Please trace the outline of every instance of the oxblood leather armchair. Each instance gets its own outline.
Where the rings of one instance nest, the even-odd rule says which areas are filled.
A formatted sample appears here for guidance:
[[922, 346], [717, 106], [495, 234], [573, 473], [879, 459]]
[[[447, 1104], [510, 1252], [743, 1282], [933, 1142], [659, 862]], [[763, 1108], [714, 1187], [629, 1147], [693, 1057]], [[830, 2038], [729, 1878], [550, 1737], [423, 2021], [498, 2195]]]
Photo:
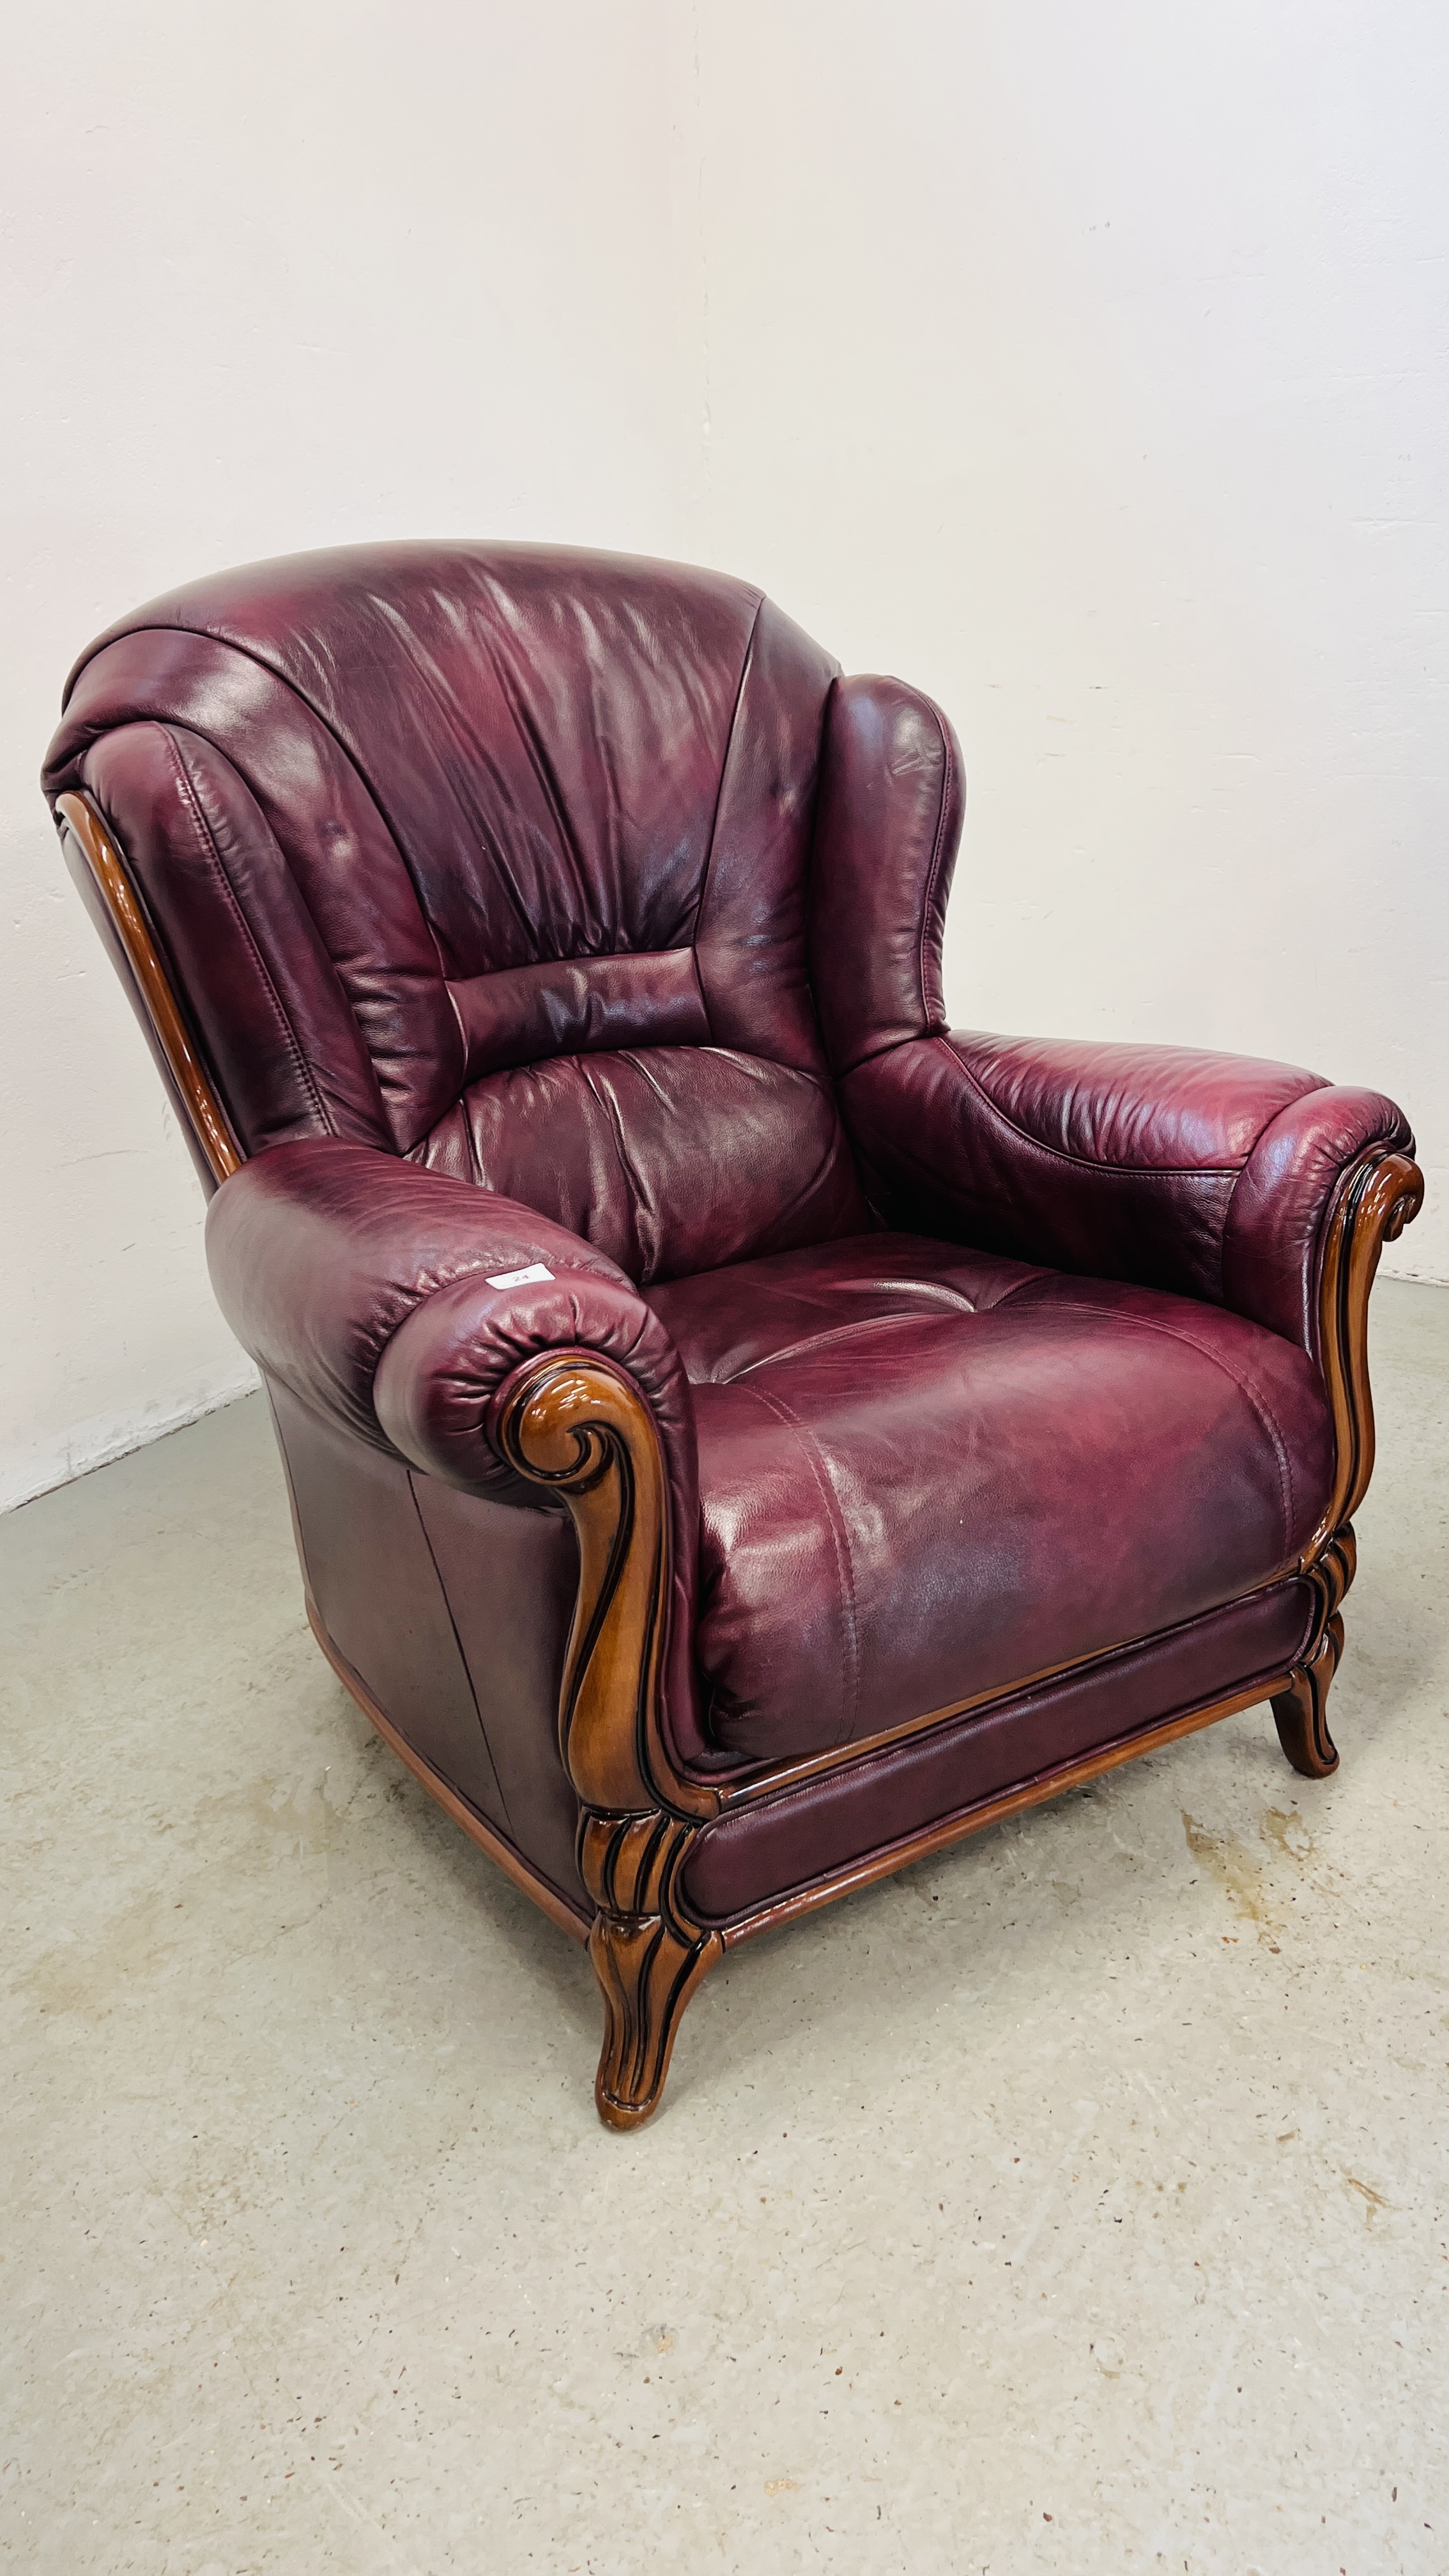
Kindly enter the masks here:
[[1336, 1763], [1324, 1716], [1372, 1446], [1364, 1318], [1378, 1251], [1421, 1201], [1408, 1126], [1390, 1100], [1279, 1065], [1184, 1051], [947, 1034], [938, 955], [961, 814], [959, 756], [946, 719], [896, 680], [850, 678], [753, 589], [697, 570], [551, 550], [462, 544], [377, 547], [257, 566], [196, 585], [121, 622], [81, 659], [45, 774], [75, 875], [127, 981], [213, 1197], [207, 1246], [221, 1306], [265, 1374], [289, 1481], [313, 1627], [341, 1677], [415, 1773], [556, 1921], [588, 1942], [607, 2008], [596, 2100], [615, 2127], [654, 2108], [683, 2004], [723, 1948], [1177, 1734], [1269, 1697], [1289, 1760], [1311, 1775]]

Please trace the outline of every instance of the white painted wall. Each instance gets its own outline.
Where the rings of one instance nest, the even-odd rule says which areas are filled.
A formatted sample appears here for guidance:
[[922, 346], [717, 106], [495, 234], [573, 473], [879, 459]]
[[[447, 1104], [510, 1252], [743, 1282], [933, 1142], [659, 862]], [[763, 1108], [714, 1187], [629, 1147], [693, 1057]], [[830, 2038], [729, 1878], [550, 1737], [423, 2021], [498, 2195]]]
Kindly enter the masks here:
[[1449, 399], [1449, 20], [1419, 0], [1229, 0], [1209, 13], [1128, 0], [633, 0], [356, 5], [354, 0], [64, 0], [11, 33], [3, 141], [12, 273], [5, 331], [15, 385], [0, 423], [10, 596], [0, 647], [0, 848], [9, 936], [0, 965], [0, 1128], [13, 1253], [0, 1322], [0, 1499], [15, 1499], [229, 1392], [246, 1374], [208, 1299], [193, 1178], [107, 965], [63, 877], [33, 782], [70, 656], [103, 621], [177, 578], [254, 555], [358, 536], [444, 531], [535, 535], [682, 554], [756, 577], [852, 667], [897, 669], [938, 694], [962, 732], [972, 791], [947, 953], [953, 1013], [976, 1025], [1193, 1041], [1280, 1055], [1395, 1091], [1418, 1123], [1432, 1200], [1390, 1266], [1449, 1278], [1449, 1065], [1441, 1038], [1449, 924], [1442, 840], [1449, 618], [1443, 478]]
[[681, 297], [696, 426], [688, 537], [695, 553], [751, 572], [852, 667], [895, 669], [938, 695], [962, 736], [971, 793], [947, 944], [947, 1005], [968, 1026], [1207, 1044], [1282, 1058], [1393, 1092], [1416, 1122], [1431, 1196], [1387, 1267], [1449, 1278], [1449, 813], [1449, 154], [1449, 14], [1426, 0], [1220, 0], [1212, 9], [1141, 0], [704, 0], [674, 60]]
[[548, 8], [435, 0], [51, 0], [8, 24], [0, 145], [10, 261], [3, 334], [10, 385], [0, 413], [7, 605], [0, 629], [0, 866], [6, 935], [0, 965], [0, 1192], [9, 1243], [0, 1307], [0, 1502], [17, 1500], [225, 1398], [253, 1375], [213, 1307], [201, 1250], [202, 1200], [126, 1003], [67, 879], [35, 781], [71, 658], [113, 616], [197, 572], [295, 548], [384, 535], [491, 532], [658, 549], [670, 430], [661, 397], [672, 370], [665, 53], [647, 0], [551, 0]]

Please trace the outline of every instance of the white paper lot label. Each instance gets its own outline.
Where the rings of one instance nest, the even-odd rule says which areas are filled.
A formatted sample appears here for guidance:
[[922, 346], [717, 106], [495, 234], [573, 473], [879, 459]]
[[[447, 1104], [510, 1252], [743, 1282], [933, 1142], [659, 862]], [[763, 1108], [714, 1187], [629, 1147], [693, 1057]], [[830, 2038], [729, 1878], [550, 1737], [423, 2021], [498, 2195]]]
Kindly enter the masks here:
[[486, 1274], [486, 1283], [498, 1289], [507, 1289], [537, 1282], [551, 1281], [555, 1276], [548, 1267], [539, 1261], [524, 1267], [499, 1274]]

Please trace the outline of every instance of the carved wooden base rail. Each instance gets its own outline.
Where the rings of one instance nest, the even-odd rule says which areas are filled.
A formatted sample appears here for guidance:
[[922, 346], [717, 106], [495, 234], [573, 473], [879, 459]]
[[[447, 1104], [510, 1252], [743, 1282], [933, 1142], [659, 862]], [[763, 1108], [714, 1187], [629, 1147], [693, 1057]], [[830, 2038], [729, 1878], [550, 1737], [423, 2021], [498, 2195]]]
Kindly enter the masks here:
[[1344, 1628], [1339, 1609], [1356, 1573], [1357, 1551], [1351, 1518], [1367, 1490], [1375, 1458], [1375, 1431], [1367, 1348], [1369, 1296], [1385, 1243], [1396, 1239], [1421, 1208], [1425, 1185], [1417, 1166], [1403, 1153], [1374, 1149], [1349, 1169], [1339, 1187], [1329, 1220], [1323, 1255], [1318, 1304], [1318, 1354], [1333, 1414], [1336, 1465], [1333, 1488], [1322, 1520], [1301, 1562], [1318, 1596], [1318, 1614], [1305, 1656], [1271, 1703], [1282, 1748], [1295, 1769], [1307, 1777], [1326, 1777], [1339, 1763], [1326, 1720], [1328, 1693], [1343, 1651]]

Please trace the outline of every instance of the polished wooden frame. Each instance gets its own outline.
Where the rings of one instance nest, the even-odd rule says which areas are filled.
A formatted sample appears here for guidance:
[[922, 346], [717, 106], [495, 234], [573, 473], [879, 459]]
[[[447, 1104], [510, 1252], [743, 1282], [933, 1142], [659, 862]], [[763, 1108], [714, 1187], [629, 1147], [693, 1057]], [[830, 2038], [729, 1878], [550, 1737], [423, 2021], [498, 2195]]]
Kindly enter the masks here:
[[58, 797], [56, 809], [61, 825], [76, 844], [131, 971], [137, 993], [203, 1159], [217, 1184], [229, 1176], [244, 1160], [205, 1067], [193, 1043], [142, 906], [110, 832], [94, 804], [85, 796], [69, 792]]
[[[1096, 1655], [814, 1757], [759, 1767], [727, 1782], [703, 1782], [674, 1762], [660, 1717], [660, 1684], [670, 1580], [670, 1532], [666, 1472], [655, 1422], [634, 1381], [606, 1360], [579, 1352], [545, 1354], [516, 1375], [500, 1429], [501, 1446], [520, 1477], [565, 1502], [578, 1533], [580, 1580], [559, 1699], [559, 1745], [581, 1811], [579, 1858], [593, 1920], [582, 1918], [403, 1739], [324, 1630], [309, 1596], [308, 1613], [325, 1654], [379, 1732], [455, 1819], [563, 1929], [586, 1941], [604, 2001], [605, 2029], [595, 2099], [605, 2125], [627, 2130], [650, 2116], [661, 2096], [680, 2016], [702, 1978], [727, 1949], [1091, 1778], [1268, 1697], [1286, 1758], [1306, 1777], [1323, 1777], [1338, 1764], [1325, 1712], [1343, 1642], [1342, 1601], [1356, 1570], [1352, 1518], [1372, 1475], [1375, 1435], [1366, 1343], [1369, 1296], [1382, 1251], [1422, 1205], [1423, 1177], [1405, 1154], [1372, 1146], [1341, 1175], [1320, 1251], [1316, 1340], [1335, 1430], [1335, 1476], [1327, 1509], [1306, 1550], [1272, 1577], [1306, 1576], [1315, 1602], [1310, 1634], [1297, 1664], [1059, 1766], [762, 1904], [722, 1930], [695, 1922], [682, 1893], [684, 1866], [695, 1837], [712, 1820], [763, 1798], [796, 1791], [891, 1744], [1102, 1661]], [[219, 1183], [244, 1159], [193, 1042], [115, 840], [89, 799], [66, 794], [57, 803], [115, 928], [158, 1045], [208, 1168]]]

